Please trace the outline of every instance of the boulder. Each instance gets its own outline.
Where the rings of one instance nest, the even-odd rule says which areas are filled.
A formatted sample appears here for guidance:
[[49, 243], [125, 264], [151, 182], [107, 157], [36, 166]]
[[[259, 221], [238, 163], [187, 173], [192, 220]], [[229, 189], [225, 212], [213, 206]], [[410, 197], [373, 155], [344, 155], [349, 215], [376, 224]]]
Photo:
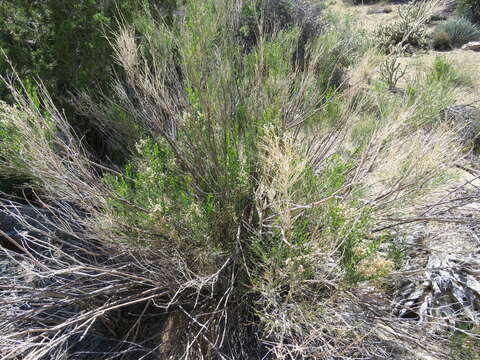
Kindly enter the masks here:
[[448, 16], [448, 15], [443, 12], [439, 12], [432, 14], [430, 17], [429, 22], [434, 22], [443, 21], [447, 20]]
[[453, 105], [449, 106], [443, 110], [440, 115], [440, 120], [451, 122], [458, 130], [459, 136], [467, 143], [474, 143], [478, 142], [480, 131], [480, 107], [474, 103], [466, 105]]
[[[0, 206], [0, 247], [3, 247], [13, 251], [21, 252], [23, 240], [26, 238], [26, 235], [31, 235], [42, 238], [44, 234], [54, 231], [46, 213], [42, 210], [36, 207], [10, 203], [12, 204]], [[40, 229], [43, 234], [38, 233]]]
[[463, 45], [462, 48], [464, 50], [469, 50], [473, 51], [480, 52], [480, 41], [473, 41]]
[[371, 15], [372, 14], [387, 14], [392, 12], [392, 9], [389, 7], [381, 6], [377, 6], [379, 7], [374, 7], [368, 10], [367, 13], [367, 14]]
[[479, 253], [475, 253], [470, 256], [463, 256], [447, 254], [434, 254], [430, 255], [423, 273], [418, 279], [403, 281], [397, 288], [394, 295], [394, 311], [399, 317], [404, 318], [414, 319], [424, 323], [434, 320], [433, 325], [436, 331], [459, 323], [466, 320], [475, 323], [480, 321], [478, 306], [480, 302], [480, 278], [478, 272], [479, 263], [478, 258]]

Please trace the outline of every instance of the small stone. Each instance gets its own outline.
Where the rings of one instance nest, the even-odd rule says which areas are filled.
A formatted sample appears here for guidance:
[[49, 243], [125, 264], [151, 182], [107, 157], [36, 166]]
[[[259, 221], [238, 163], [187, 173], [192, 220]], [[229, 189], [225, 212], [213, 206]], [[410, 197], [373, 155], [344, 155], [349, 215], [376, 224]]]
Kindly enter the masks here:
[[480, 52], [480, 41], [472, 41], [462, 46], [462, 49], [465, 50], [470, 50]]
[[442, 12], [438, 12], [431, 15], [430, 20], [431, 21], [443, 21], [447, 20], [447, 16], [446, 14]]
[[478, 147], [478, 139], [480, 132], [480, 107], [473, 105], [477, 102], [467, 105], [451, 105], [442, 110], [440, 114], [440, 119], [452, 123], [452, 125], [458, 128], [458, 133], [463, 140], [467, 143], [477, 143]]
[[388, 7], [373, 7], [367, 11], [367, 14], [384, 14], [391, 13], [392, 11], [392, 9]]

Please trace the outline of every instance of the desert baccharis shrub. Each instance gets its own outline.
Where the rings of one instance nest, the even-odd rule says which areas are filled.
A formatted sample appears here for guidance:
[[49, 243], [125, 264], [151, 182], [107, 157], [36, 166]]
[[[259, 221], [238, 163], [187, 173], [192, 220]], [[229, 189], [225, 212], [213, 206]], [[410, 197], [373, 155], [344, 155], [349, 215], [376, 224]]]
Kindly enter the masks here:
[[[17, 357], [58, 352], [64, 354], [64, 342], [44, 341], [44, 333], [24, 335], [35, 324], [46, 326], [52, 335], [77, 341], [79, 332], [69, 332], [73, 325], [87, 335], [101, 330], [92, 319], [108, 320], [118, 315], [146, 313], [124, 326], [116, 325], [121, 343], [143, 350], [152, 334], [143, 332], [143, 321], [162, 319], [162, 332], [170, 321], [180, 334], [167, 354], [173, 358], [262, 358], [271, 353], [273, 358], [311, 358], [369, 357], [374, 351], [387, 354], [392, 344], [379, 344], [377, 334], [364, 322], [365, 306], [373, 306], [383, 320], [391, 314], [353, 294], [366, 281], [385, 276], [394, 266], [382, 248], [389, 239], [376, 228], [393, 216], [402, 216], [428, 186], [433, 187], [457, 154], [447, 131], [440, 127], [428, 135], [421, 124], [433, 120], [440, 103], [445, 106], [453, 84], [442, 80], [410, 83], [412, 90], [406, 95], [373, 89], [365, 101], [374, 111], [359, 114], [363, 95], [352, 96], [330, 82], [336, 63], [349, 64], [349, 40], [334, 23], [308, 45], [303, 68], [292, 59], [303, 30], [295, 26], [264, 34], [247, 53], [238, 36], [239, 11], [227, 0], [187, 0], [185, 17], [177, 19], [170, 28], [147, 13], [137, 24], [122, 27], [113, 42], [116, 62], [123, 69], [105, 106], [123, 119], [119, 130], [113, 121], [104, 122], [106, 132], [125, 134], [132, 149], [128, 163], [121, 169], [93, 163], [69, 129], [61, 113], [50, 106], [48, 116], [38, 111], [14, 123], [20, 134], [25, 169], [38, 175], [43, 194], [60, 208], [60, 228], [71, 234], [68, 221], [75, 223], [75, 247], [87, 246], [85, 253], [75, 258], [52, 245], [39, 261], [48, 261], [50, 279], [58, 279], [59, 273], [67, 275], [47, 288], [49, 295], [54, 287], [83, 312], [68, 312], [45, 325], [44, 317], [56, 304], [34, 309], [36, 317], [25, 324], [14, 320], [12, 334], [29, 346], [8, 348]], [[55, 123], [55, 135], [34, 136], [48, 118]], [[77, 295], [79, 275], [93, 300], [85, 305], [85, 297]], [[17, 95], [21, 112], [27, 114], [36, 108]]]
[[[321, 35], [309, 48], [309, 62], [300, 70], [291, 59], [301, 32], [297, 27], [277, 31], [262, 38], [246, 55], [242, 46], [228, 30], [228, 18], [217, 17], [224, 14], [219, 2], [188, 2], [185, 25], [176, 30], [179, 38], [171, 42], [152, 42], [140, 49], [131, 46], [129, 55], [121, 48], [116, 49], [129, 77], [129, 94], [137, 94], [140, 106], [129, 109], [151, 131], [146, 147], [141, 146], [133, 165], [128, 165], [125, 176], [111, 175], [108, 180], [120, 198], [127, 198], [127, 203], [112, 199], [111, 208], [113, 215], [143, 229], [155, 229], [164, 236], [148, 238], [153, 248], [166, 246], [166, 238], [171, 238], [178, 248], [197, 247], [212, 264], [220, 264], [233, 253], [241, 250], [243, 285], [262, 298], [256, 311], [261, 319], [269, 313], [268, 296], [264, 291], [275, 288], [289, 289], [290, 297], [306, 308], [313, 307], [313, 299], [303, 295], [311, 291], [316, 282], [323, 280], [322, 258], [326, 258], [339, 277], [354, 282], [378, 275], [379, 271], [365, 269], [365, 259], [374, 256], [376, 248], [366, 236], [371, 220], [367, 210], [353, 199], [336, 199], [339, 195], [349, 191], [348, 180], [354, 164], [334, 156], [321, 161], [315, 157], [315, 142], [309, 147], [296, 139], [294, 129], [307, 121], [312, 129], [325, 127], [324, 118], [337, 121], [326, 128], [339, 128], [349, 107], [339, 99], [334, 99], [335, 87], [331, 85], [331, 74], [339, 63], [347, 61], [348, 40], [335, 33], [335, 28]], [[165, 130], [161, 121], [165, 113], [177, 120], [174, 136]], [[182, 84], [185, 92], [165, 93], [156, 83]], [[140, 54], [146, 50], [155, 55], [148, 58], [159, 63], [149, 71]], [[178, 54], [178, 73], [165, 66], [171, 62], [169, 50]], [[166, 27], [157, 28], [157, 34], [146, 38], [147, 42], [157, 36], [173, 39]], [[195, 270], [200, 273], [212, 270], [212, 265], [200, 270], [197, 263]], [[267, 332], [270, 324], [260, 324]], [[159, 100], [148, 104], [149, 98]], [[146, 70], [147, 75], [137, 76]], [[151, 78], [157, 82], [147, 83]]]
[[480, 28], [476, 25], [472, 23], [468, 20], [464, 18], [452, 18], [441, 24], [436, 27], [432, 36], [434, 40], [433, 46], [438, 50], [438, 38], [444, 34], [448, 35], [449, 44], [453, 47], [457, 48], [471, 41], [475, 41], [480, 39]]

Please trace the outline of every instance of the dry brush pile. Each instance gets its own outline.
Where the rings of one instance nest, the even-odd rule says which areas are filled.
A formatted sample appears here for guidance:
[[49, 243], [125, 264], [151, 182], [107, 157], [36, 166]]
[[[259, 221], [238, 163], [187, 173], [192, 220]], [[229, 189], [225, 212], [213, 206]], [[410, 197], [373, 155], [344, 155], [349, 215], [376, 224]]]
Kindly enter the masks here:
[[[299, 20], [263, 33], [264, 9], [252, 2], [233, 5], [228, 1], [191, 1], [187, 1], [185, 15], [171, 28], [147, 14], [132, 26], [124, 26], [111, 42], [122, 70], [114, 84], [115, 97], [94, 100], [83, 94], [77, 106], [98, 123], [111, 147], [130, 159], [122, 166], [95, 161], [44, 91], [28, 98], [11, 83], [17, 106], [1, 105], [1, 172], [28, 179], [29, 197], [3, 195], [0, 223], [11, 223], [12, 232], [0, 231], [4, 243], [0, 265], [0, 353], [3, 359], [308, 359], [411, 358], [419, 349], [431, 346], [430, 354], [440, 359], [449, 354], [449, 331], [463, 325], [462, 332], [473, 338], [473, 327], [453, 320], [432, 332], [424, 323], [398, 317], [391, 275], [402, 276], [394, 255], [395, 243], [388, 230], [428, 198], [431, 191], [451, 180], [450, 166], [463, 155], [456, 129], [435, 120], [451, 98], [456, 86], [445, 79], [417, 78], [408, 93], [366, 92], [357, 86], [339, 86], [333, 75], [345, 67], [354, 65], [365, 45], [345, 23], [333, 22], [306, 39]], [[245, 34], [255, 34], [255, 46], [245, 47]], [[298, 44], [304, 47], [302, 66], [298, 66]], [[284, 2], [280, 6], [306, 6], [304, 2]]]

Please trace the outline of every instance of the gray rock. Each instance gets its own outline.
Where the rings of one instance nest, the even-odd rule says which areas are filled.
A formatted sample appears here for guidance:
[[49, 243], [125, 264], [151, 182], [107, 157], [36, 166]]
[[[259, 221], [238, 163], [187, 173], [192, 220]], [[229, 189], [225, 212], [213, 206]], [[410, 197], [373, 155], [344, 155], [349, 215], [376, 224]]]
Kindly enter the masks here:
[[444, 12], [445, 11], [441, 11], [435, 13], [430, 16], [429, 23], [443, 21], [447, 20], [448, 16], [448, 13]]
[[454, 126], [458, 127], [459, 134], [464, 141], [468, 143], [474, 143], [478, 141], [480, 132], [480, 108], [474, 104], [462, 105], [453, 105], [446, 108], [441, 112], [440, 117], [441, 120], [451, 122]]
[[478, 306], [480, 299], [480, 280], [478, 272], [479, 264], [478, 253], [465, 256], [445, 254], [430, 255], [423, 275], [419, 279], [402, 283], [397, 289], [394, 295], [394, 311], [399, 317], [415, 319], [421, 322], [428, 322], [435, 320], [433, 326], [439, 330], [459, 322], [463, 317], [477, 324], [480, 320]]
[[462, 48], [464, 50], [469, 50], [473, 51], [480, 52], [480, 41], [473, 41], [463, 45]]
[[0, 230], [6, 235], [0, 234], [0, 246], [15, 251], [21, 251], [23, 241], [26, 237], [26, 235], [31, 235], [42, 238], [43, 237], [41, 233], [50, 233], [54, 231], [46, 213], [42, 210], [35, 207], [11, 203], [9, 204], [4, 204], [0, 209]]
[[380, 6], [378, 7], [374, 7], [368, 10], [367, 13], [367, 14], [371, 15], [372, 14], [387, 14], [392, 12], [392, 9], [389, 7]]

